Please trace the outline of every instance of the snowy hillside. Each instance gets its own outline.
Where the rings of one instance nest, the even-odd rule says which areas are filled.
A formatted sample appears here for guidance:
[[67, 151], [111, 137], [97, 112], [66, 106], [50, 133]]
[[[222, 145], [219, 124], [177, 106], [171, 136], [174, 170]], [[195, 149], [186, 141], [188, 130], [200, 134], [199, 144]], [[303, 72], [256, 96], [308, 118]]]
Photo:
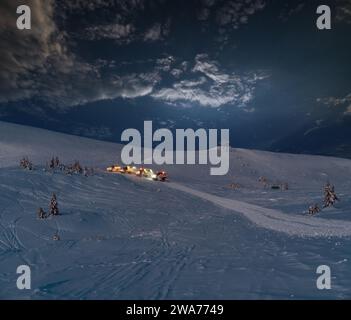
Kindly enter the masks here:
[[19, 161], [23, 156], [27, 156], [35, 163], [45, 164], [53, 155], [58, 155], [66, 162], [70, 162], [84, 158], [86, 164], [92, 166], [97, 165], [104, 167], [116, 161], [120, 151], [120, 146], [112, 143], [105, 142], [53, 132], [47, 130], [17, 125], [4, 122], [0, 122], [0, 167], [18, 166]]
[[[209, 176], [209, 166], [167, 166], [171, 183], [161, 183], [130, 177], [105, 173], [104, 169], [119, 159], [120, 145], [61, 134], [44, 130], [0, 122], [0, 299], [181, 299], [332, 298], [345, 298], [351, 295], [351, 198], [350, 189], [351, 160], [314, 156], [282, 154], [238, 149], [231, 150], [231, 168], [228, 176], [218, 177]], [[65, 162], [80, 161], [99, 170], [92, 176], [75, 175], [69, 176], [61, 172], [47, 172], [43, 170], [47, 161], [55, 154]], [[306, 215], [307, 206], [323, 201], [323, 187], [328, 180], [334, 185], [341, 201], [313, 217]], [[16, 288], [16, 267], [25, 263], [32, 268], [33, 290], [21, 291]], [[332, 290], [321, 291], [316, 288], [316, 268], [320, 265], [330, 265], [332, 272]], [[38, 207], [47, 208], [53, 191], [57, 194], [61, 215], [40, 221], [36, 214]], [[18, 168], [19, 160], [27, 155], [37, 168], [33, 172]], [[289, 184], [288, 190], [273, 190], [272, 185]], [[52, 240], [57, 233], [59, 241]]]

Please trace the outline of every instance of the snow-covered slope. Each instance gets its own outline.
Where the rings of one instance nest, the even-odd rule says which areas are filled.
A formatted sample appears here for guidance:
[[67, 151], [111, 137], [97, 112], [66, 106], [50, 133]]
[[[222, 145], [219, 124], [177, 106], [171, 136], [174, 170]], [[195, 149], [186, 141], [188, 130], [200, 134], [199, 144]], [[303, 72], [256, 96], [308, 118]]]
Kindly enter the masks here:
[[[41, 169], [53, 154], [68, 162], [79, 160], [84, 164], [102, 169], [119, 159], [120, 145], [98, 141], [0, 122], [0, 298], [132, 299], [261, 298], [346, 298], [351, 294], [350, 241], [350, 181], [346, 178], [351, 172], [351, 160], [300, 155], [276, 154], [266, 152], [235, 149], [231, 150], [231, 172], [225, 177], [210, 177], [208, 166], [168, 166], [172, 183], [164, 184], [101, 172], [91, 177], [67, 176], [60, 172], [46, 172]], [[341, 200], [335, 208], [324, 210], [318, 217], [310, 217], [303, 213], [311, 203], [322, 201], [322, 186], [329, 180], [334, 184]], [[16, 287], [16, 267], [22, 264], [31, 265], [33, 281], [32, 291], [19, 291]], [[57, 193], [62, 216], [41, 221], [36, 218], [36, 210], [40, 206], [46, 209], [52, 193]], [[333, 290], [319, 291], [316, 287], [316, 268], [323, 264], [330, 265], [333, 276]], [[266, 188], [258, 181], [263, 175], [270, 183], [287, 182], [290, 190], [278, 191]], [[38, 167], [34, 172], [18, 169], [18, 160], [28, 155]], [[230, 183], [237, 183], [241, 188], [234, 190], [228, 187]], [[60, 241], [53, 241], [53, 234], [60, 235]]]
[[92, 166], [99, 165], [97, 166], [105, 167], [116, 161], [119, 155], [121, 146], [117, 144], [110, 143], [69, 135], [53, 132], [47, 130], [35, 128], [3, 122], [0, 122], [0, 167], [6, 167], [17, 166], [21, 157], [28, 156], [34, 163], [43, 164], [53, 156], [58, 155], [65, 162], [72, 162], [75, 160], [84, 159], [85, 164]]

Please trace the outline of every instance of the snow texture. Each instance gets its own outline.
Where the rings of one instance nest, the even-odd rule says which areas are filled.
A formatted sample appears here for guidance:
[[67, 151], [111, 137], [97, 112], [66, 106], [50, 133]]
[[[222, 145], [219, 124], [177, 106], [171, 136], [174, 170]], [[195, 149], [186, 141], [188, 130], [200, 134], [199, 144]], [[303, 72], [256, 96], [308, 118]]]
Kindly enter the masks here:
[[[105, 173], [105, 167], [118, 161], [121, 145], [61, 134], [44, 130], [0, 122], [0, 299], [258, 299], [301, 299], [348, 298], [351, 293], [351, 245], [350, 189], [351, 160], [303, 155], [278, 154], [253, 150], [231, 149], [231, 169], [227, 176], [213, 177], [209, 175], [209, 165], [187, 165], [164, 166], [169, 173], [171, 182], [165, 183], [149, 181], [134, 177]], [[79, 162], [96, 168], [95, 176], [72, 175], [44, 170], [47, 160], [56, 155], [66, 163]], [[329, 181], [334, 185], [341, 201], [313, 217], [306, 214], [309, 204], [323, 202], [323, 186]], [[18, 290], [16, 286], [16, 267], [23, 264], [30, 265], [32, 272], [32, 290]], [[329, 265], [332, 273], [332, 290], [318, 290], [316, 286], [318, 265]], [[43, 220], [37, 218], [37, 208], [42, 207], [47, 210], [53, 191], [57, 196], [61, 215]], [[31, 171], [19, 169], [19, 160], [27, 155], [37, 169]], [[289, 190], [273, 190], [270, 186], [285, 182], [289, 184]], [[263, 186], [260, 177], [266, 177], [269, 187]], [[234, 182], [240, 187], [233, 189], [228, 186]], [[57, 242], [52, 239], [57, 234], [61, 237]]]

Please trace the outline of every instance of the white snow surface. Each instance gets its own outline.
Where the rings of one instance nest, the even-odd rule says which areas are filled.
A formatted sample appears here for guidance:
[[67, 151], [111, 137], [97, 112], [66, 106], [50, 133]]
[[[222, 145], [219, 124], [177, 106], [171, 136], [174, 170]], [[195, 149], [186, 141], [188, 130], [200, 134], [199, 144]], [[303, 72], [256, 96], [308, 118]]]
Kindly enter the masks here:
[[[152, 182], [134, 177], [104, 173], [105, 167], [118, 161], [122, 145], [72, 136], [35, 128], [0, 122], [0, 299], [232, 299], [281, 298], [348, 298], [351, 292], [350, 240], [351, 230], [350, 160], [317, 156], [282, 154], [251, 150], [232, 149], [230, 155], [230, 173], [225, 176], [211, 177], [208, 165], [177, 165], [164, 167], [169, 172], [171, 183]], [[47, 161], [56, 154], [65, 164], [79, 159], [82, 164], [97, 168], [95, 176], [68, 176], [60, 172], [48, 172], [43, 169]], [[334, 184], [341, 201], [313, 217], [306, 215], [307, 206], [323, 201], [323, 185], [328, 181]], [[33, 290], [21, 291], [16, 288], [16, 267], [25, 263], [32, 268]], [[37, 207], [47, 208], [52, 192], [57, 194], [62, 215], [42, 221], [36, 218]], [[332, 290], [319, 291], [316, 287], [316, 268], [323, 264], [332, 267]], [[267, 189], [259, 181], [259, 177], [267, 177], [269, 185], [284, 182], [289, 183], [289, 191]], [[28, 156], [37, 168], [33, 171], [21, 170], [18, 165], [22, 156]], [[235, 190], [228, 187], [233, 182], [241, 187]], [[52, 241], [56, 232], [60, 237], [60, 241]]]

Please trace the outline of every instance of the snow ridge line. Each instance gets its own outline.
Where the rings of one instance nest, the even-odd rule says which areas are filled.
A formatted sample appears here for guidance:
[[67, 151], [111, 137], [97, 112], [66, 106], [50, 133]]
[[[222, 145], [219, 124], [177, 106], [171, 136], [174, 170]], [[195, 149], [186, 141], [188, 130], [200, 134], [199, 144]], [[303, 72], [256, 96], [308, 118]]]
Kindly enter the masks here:
[[197, 197], [210, 202], [216, 205], [241, 214], [252, 222], [258, 226], [275, 231], [285, 233], [292, 236], [305, 237], [344, 237], [351, 236], [351, 222], [342, 220], [328, 220], [320, 218], [293, 215], [289, 215], [275, 209], [270, 209], [240, 201], [217, 196], [208, 193], [193, 189], [174, 182], [165, 184], [170, 188], [178, 190]]

